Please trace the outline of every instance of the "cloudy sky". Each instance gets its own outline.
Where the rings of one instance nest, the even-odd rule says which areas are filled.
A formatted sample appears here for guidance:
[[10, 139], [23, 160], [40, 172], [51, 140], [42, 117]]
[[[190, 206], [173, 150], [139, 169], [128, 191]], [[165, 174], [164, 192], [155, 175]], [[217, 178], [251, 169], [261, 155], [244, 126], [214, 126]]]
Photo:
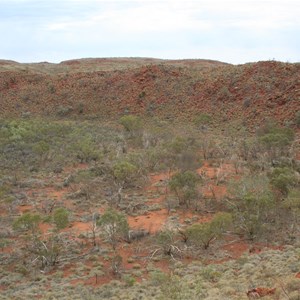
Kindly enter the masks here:
[[300, 62], [300, 0], [294, 0], [159, 0], [137, 0], [133, 1], [121, 0], [117, 1], [109, 0], [0, 0], [0, 32], [1, 38], [0, 59], [10, 59], [22, 62], [37, 62], [41, 61], [58, 62], [69, 59], [88, 57], [150, 57], [171, 59], [192, 58], [214, 59], [236, 64], [270, 59], [293, 62]]

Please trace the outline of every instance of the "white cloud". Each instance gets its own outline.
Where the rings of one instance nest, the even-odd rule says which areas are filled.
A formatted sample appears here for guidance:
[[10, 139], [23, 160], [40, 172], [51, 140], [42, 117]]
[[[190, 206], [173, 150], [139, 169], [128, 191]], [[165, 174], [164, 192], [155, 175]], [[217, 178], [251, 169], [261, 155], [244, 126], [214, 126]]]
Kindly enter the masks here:
[[[22, 52], [24, 40], [30, 40], [26, 47], [32, 58], [45, 56], [44, 60], [54, 60], [90, 56], [152, 56], [164, 58], [189, 57], [200, 58], [204, 57], [225, 60], [231, 62], [240, 62], [241, 58], [246, 61], [269, 57], [285, 60], [284, 51], [287, 59], [295, 61], [299, 60], [300, 44], [296, 40], [300, 33], [300, 6], [298, 0], [231, 0], [227, 1], [207, 0], [120, 0], [116, 1], [108, 0], [0, 0], [0, 34], [5, 38], [0, 50], [0, 57], [4, 58], [19, 51], [18, 59], [23, 61], [27, 59]], [[7, 37], [8, 29], [11, 36]]]

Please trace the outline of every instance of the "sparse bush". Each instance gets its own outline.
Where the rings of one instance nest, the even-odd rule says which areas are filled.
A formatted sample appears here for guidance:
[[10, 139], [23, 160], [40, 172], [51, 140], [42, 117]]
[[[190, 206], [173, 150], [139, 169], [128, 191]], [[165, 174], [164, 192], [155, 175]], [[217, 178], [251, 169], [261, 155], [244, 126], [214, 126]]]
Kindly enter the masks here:
[[132, 115], [126, 115], [122, 117], [121, 117], [119, 121], [122, 126], [123, 126], [125, 130], [129, 135], [131, 137], [137, 136], [141, 134], [142, 130], [142, 121], [139, 117]]
[[72, 150], [76, 152], [77, 157], [82, 163], [86, 162], [95, 161], [99, 160], [102, 156], [101, 151], [100, 153], [99, 148], [95, 143], [95, 142], [91, 137], [87, 136], [83, 137], [81, 137], [79, 141], [76, 142], [73, 146]]
[[194, 122], [196, 126], [203, 126], [208, 125], [212, 122], [212, 118], [211, 115], [205, 113], [201, 113], [201, 114], [196, 117], [195, 116]]
[[203, 223], [195, 224], [186, 229], [186, 235], [189, 241], [193, 244], [198, 247], [202, 247], [206, 249], [210, 246], [211, 242], [217, 238], [220, 238], [225, 231], [231, 226], [232, 222], [232, 216], [228, 213], [217, 213], [211, 221]]
[[295, 122], [298, 128], [300, 127], [300, 111], [297, 111], [296, 115], [295, 116]]
[[128, 287], [132, 287], [135, 283], [136, 282], [135, 278], [130, 275], [123, 275], [122, 279], [124, 280], [126, 286]]
[[265, 176], [257, 176], [255, 177], [245, 177], [237, 182], [232, 182], [229, 187], [229, 192], [231, 196], [231, 199], [227, 201], [228, 206], [232, 213], [234, 222], [241, 232], [247, 235], [251, 239], [257, 237], [259, 232], [260, 232], [267, 227], [270, 229], [275, 227], [270, 225], [275, 217], [275, 201], [274, 196], [269, 186], [269, 179]]
[[53, 221], [55, 224], [57, 229], [60, 230], [67, 227], [69, 223], [69, 211], [62, 207], [55, 210], [53, 216]]
[[291, 128], [283, 127], [279, 127], [275, 122], [269, 121], [257, 131], [258, 139], [259, 142], [268, 152], [272, 164], [275, 159], [284, 154], [293, 141], [295, 136], [294, 132]]
[[169, 185], [172, 191], [174, 191], [179, 201], [180, 206], [181, 205], [186, 205], [186, 207], [190, 207], [191, 201], [196, 199], [197, 197], [196, 183], [199, 181], [199, 177], [194, 173], [190, 171], [184, 171], [186, 172], [181, 172], [174, 175], [172, 177], [169, 183]]
[[275, 189], [279, 191], [285, 196], [286, 196], [291, 188], [297, 184], [297, 180], [293, 170], [290, 169], [286, 167], [282, 168], [276, 168], [271, 172], [269, 176], [270, 178], [270, 182]]
[[124, 187], [131, 184], [134, 180], [134, 179], [137, 174], [137, 167], [131, 163], [125, 160], [120, 160], [122, 161], [116, 162], [113, 166], [113, 175], [116, 182], [119, 186]]
[[219, 282], [218, 281], [222, 275], [222, 273], [212, 266], [206, 266], [200, 273], [200, 274], [204, 279], [209, 281], [213, 283]]
[[57, 109], [57, 112], [56, 112], [58, 116], [63, 117], [68, 116], [73, 110], [74, 109], [70, 106], [64, 106], [60, 105]]
[[33, 233], [37, 232], [38, 230], [38, 226], [41, 221], [41, 219], [40, 215], [36, 214], [28, 213], [26, 213], [16, 219], [13, 224], [13, 228], [16, 230], [22, 230], [29, 231], [29, 230]]
[[181, 251], [177, 245], [176, 235], [175, 232], [174, 232], [170, 230], [166, 230], [158, 233], [158, 235], [156, 237], [156, 241], [159, 247], [160, 248], [156, 249], [154, 253], [156, 252], [159, 253], [159, 249], [165, 255], [171, 256], [172, 257], [175, 255], [181, 255]]
[[97, 222], [98, 225], [101, 226], [103, 234], [114, 250], [116, 249], [119, 239], [123, 239], [127, 238], [129, 229], [128, 223], [125, 215], [114, 210], [110, 209], [109, 209], [105, 211], [105, 212], [100, 218]]

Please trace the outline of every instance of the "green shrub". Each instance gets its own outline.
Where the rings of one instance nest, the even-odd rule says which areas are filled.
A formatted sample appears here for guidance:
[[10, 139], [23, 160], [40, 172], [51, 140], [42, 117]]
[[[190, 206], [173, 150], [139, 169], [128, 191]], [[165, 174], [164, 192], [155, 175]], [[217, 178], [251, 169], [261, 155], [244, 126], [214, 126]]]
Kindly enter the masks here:
[[75, 152], [77, 157], [82, 163], [86, 162], [95, 161], [99, 160], [102, 156], [101, 151], [100, 153], [99, 148], [96, 144], [92, 137], [88, 136], [83, 136], [85, 137], [80, 137], [80, 138], [73, 146], [71, 150]]
[[133, 286], [134, 285], [136, 281], [135, 278], [130, 275], [123, 275], [122, 279], [124, 280], [126, 286], [129, 287]]
[[284, 152], [292, 143], [295, 137], [295, 133], [291, 128], [283, 127], [279, 127], [275, 122], [269, 121], [262, 127], [257, 131], [258, 139], [259, 143], [267, 150], [271, 160], [275, 159], [284, 153]]
[[201, 113], [201, 114], [196, 117], [195, 116], [194, 122], [196, 126], [207, 125], [208, 125], [212, 122], [212, 118], [211, 115], [205, 113]]
[[195, 173], [191, 171], [184, 171], [186, 172], [181, 172], [176, 174], [172, 176], [171, 180], [169, 181], [169, 185], [172, 191], [174, 191], [179, 201], [180, 206], [181, 205], [185, 205], [188, 207], [193, 199], [195, 199], [197, 196], [196, 184], [199, 180], [199, 178], [196, 173]]
[[227, 203], [228, 207], [231, 211], [236, 228], [242, 233], [247, 235], [251, 239], [255, 239], [262, 230], [267, 228], [272, 229], [271, 221], [276, 212], [275, 207], [275, 200], [274, 195], [270, 188], [269, 181], [265, 175], [252, 177], [250, 176], [246, 176], [237, 181], [232, 182], [229, 186], [229, 192], [232, 198]]
[[113, 169], [113, 175], [117, 183], [123, 186], [132, 183], [137, 174], [137, 167], [131, 163], [125, 160], [123, 160], [114, 164]]
[[67, 227], [69, 223], [69, 211], [62, 207], [55, 210], [53, 216], [53, 221], [56, 226], [57, 229], [60, 230]]
[[290, 169], [286, 167], [282, 168], [275, 168], [271, 173], [269, 176], [270, 178], [270, 182], [274, 188], [281, 192], [285, 197], [288, 193], [291, 187], [295, 186], [297, 184], [297, 180], [293, 170]]
[[119, 121], [119, 122], [124, 128], [126, 132], [130, 134], [131, 138], [132, 137], [135, 135], [140, 134], [141, 131], [143, 126], [142, 124], [142, 120], [138, 117], [133, 115], [126, 115], [122, 117], [121, 117]]
[[65, 106], [61, 105], [57, 108], [57, 111], [56, 112], [57, 116], [64, 117], [70, 115], [72, 113], [73, 109], [71, 106]]
[[298, 128], [300, 127], [300, 111], [297, 111], [296, 115], [295, 116], [295, 121]]
[[189, 241], [198, 247], [202, 247], [205, 249], [209, 248], [211, 242], [217, 238], [221, 237], [223, 233], [227, 230], [232, 223], [232, 218], [231, 214], [227, 213], [222, 213], [220, 212], [215, 215], [213, 219], [209, 222], [195, 224], [186, 229], [186, 234]]
[[38, 230], [38, 226], [41, 221], [41, 219], [40, 215], [36, 214], [26, 213], [16, 219], [13, 224], [13, 228], [16, 230], [22, 230], [35, 232]]
[[129, 227], [126, 216], [123, 214], [112, 209], [109, 209], [105, 211], [105, 212], [100, 218], [97, 222], [97, 224], [101, 226], [103, 234], [114, 250], [115, 250], [118, 242], [120, 238], [127, 238], [128, 236]]

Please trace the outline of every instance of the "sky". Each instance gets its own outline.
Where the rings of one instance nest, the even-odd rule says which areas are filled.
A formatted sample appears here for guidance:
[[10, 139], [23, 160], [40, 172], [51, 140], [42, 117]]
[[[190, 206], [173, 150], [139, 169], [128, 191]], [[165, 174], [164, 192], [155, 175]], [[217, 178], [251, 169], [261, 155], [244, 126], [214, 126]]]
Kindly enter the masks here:
[[294, 0], [159, 0], [137, 0], [133, 1], [121, 0], [117, 1], [107, 0], [0, 0], [0, 33], [2, 41], [0, 45], [0, 59], [8, 59], [20, 62], [40, 62], [45, 61], [57, 63], [64, 60], [93, 57], [149, 57], [167, 59], [211, 59], [236, 64], [266, 60], [277, 60], [285, 62], [300, 62], [300, 0]]

